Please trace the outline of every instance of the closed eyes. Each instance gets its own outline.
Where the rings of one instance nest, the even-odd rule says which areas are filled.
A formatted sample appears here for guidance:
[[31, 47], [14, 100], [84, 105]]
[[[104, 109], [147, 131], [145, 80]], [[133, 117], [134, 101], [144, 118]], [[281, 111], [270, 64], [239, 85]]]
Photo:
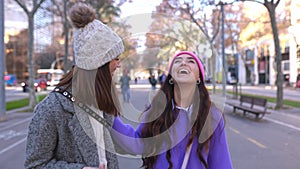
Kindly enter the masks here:
[[[174, 63], [175, 63], [179, 64], [183, 62], [184, 59], [182, 58], [179, 58], [175, 59]], [[196, 63], [195, 59], [193, 58], [187, 58], [187, 61], [185, 62], [190, 63]]]

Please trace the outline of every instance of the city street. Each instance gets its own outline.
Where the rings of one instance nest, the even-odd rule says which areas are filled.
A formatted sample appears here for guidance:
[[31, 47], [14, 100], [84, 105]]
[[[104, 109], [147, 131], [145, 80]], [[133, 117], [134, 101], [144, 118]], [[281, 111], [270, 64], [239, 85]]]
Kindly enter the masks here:
[[[89, 122], [87, 118], [81, 119], [74, 114], [72, 107], [58, 97], [52, 97], [51, 104], [44, 99], [44, 107], [34, 107], [51, 92], [60, 92], [83, 109], [83, 113], [76, 112], [75, 104], [75, 113], [92, 118], [91, 124], [82, 123], [85, 134], [101, 139], [94, 139], [100, 146], [116, 148], [111, 143], [110, 137], [105, 137], [106, 130], [99, 129], [92, 120], [104, 121], [96, 116], [100, 111], [93, 112], [94, 103], [101, 102], [101, 109], [106, 112], [119, 111], [121, 120], [135, 128], [139, 126], [143, 112], [149, 105], [163, 83], [173, 85], [174, 91], [167, 94], [175, 98], [174, 103], [178, 103], [185, 110], [197, 110], [198, 104], [189, 105], [194, 96], [192, 92], [196, 84], [189, 86], [191, 82], [208, 87], [209, 96], [199, 101], [209, 101], [223, 113], [225, 122], [224, 132], [227, 138], [233, 169], [300, 169], [300, 87], [300, 0], [269, 0], [167, 1], [160, 0], [118, 1], [65, 1], [41, 0], [30, 2], [19, 0], [0, 0], [0, 6], [0, 105], [0, 169], [24, 169], [28, 128], [36, 109], [43, 113], [34, 127], [46, 130], [32, 131], [39, 136], [27, 142], [33, 142], [35, 150], [41, 151], [41, 157], [45, 156], [42, 149], [48, 150], [47, 146], [55, 145], [50, 152], [56, 151], [59, 159], [80, 158], [82, 149], [91, 152], [80, 146], [90, 147], [83, 131], [74, 121]], [[172, 147], [167, 142], [179, 141], [175, 134], [187, 132], [185, 124], [189, 124], [185, 117], [178, 114], [180, 126], [174, 125], [177, 131], [167, 130], [176, 138], [157, 139], [155, 131], [161, 130], [160, 125], [165, 124], [169, 127], [169, 116], [158, 120], [155, 126], [144, 125], [143, 131], [153, 131], [154, 139], [149, 144]], [[209, 135], [217, 128], [215, 115], [205, 117], [199, 116], [203, 121], [195, 123], [203, 127], [197, 127], [200, 143], [204, 142], [204, 138], [216, 138]], [[120, 169], [142, 169], [142, 158], [117, 154]], [[217, 153], [217, 159], [210, 154], [204, 156], [209, 163], [208, 169], [226, 169], [220, 159], [225, 159], [221, 153]], [[108, 94], [109, 84], [115, 84], [119, 99]], [[105, 152], [95, 148], [101, 163], [105, 163]], [[206, 148], [211, 152], [219, 152], [224, 151], [214, 147], [212, 140]], [[85, 159], [81, 158], [83, 162], [94, 164], [92, 154]], [[121, 103], [121, 107], [114, 108], [109, 104], [113, 100]], [[160, 94], [158, 102], [161, 108], [166, 105]], [[191, 158], [187, 152], [181, 168], [185, 168], [186, 160]], [[72, 93], [59, 90], [54, 86], [61, 86]], [[149, 147], [151, 155], [160, 149]], [[66, 106], [67, 113], [56, 112], [62, 110], [62, 106]], [[182, 153], [174, 151], [171, 158]], [[208, 104], [199, 106], [215, 109]], [[149, 115], [153, 117], [157, 115], [151, 111]], [[82, 101], [90, 104], [86, 108]], [[112, 141], [125, 141], [121, 138]], [[192, 158], [195, 150], [192, 146]], [[138, 149], [145, 149], [136, 144]], [[46, 143], [35, 140], [50, 141]], [[218, 167], [212, 166], [215, 161]], [[169, 151], [166, 158], [170, 159]], [[81, 140], [77, 141], [76, 134]], [[121, 125], [120, 130], [126, 128]], [[129, 138], [127, 141], [134, 144]], [[51, 130], [56, 125], [56, 130]], [[58, 124], [50, 124], [54, 121]], [[202, 153], [200, 149], [196, 152]]]
[[24, 98], [28, 97], [28, 92], [22, 92], [22, 87], [20, 86], [16, 86], [8, 87], [8, 85], [5, 89], [5, 96], [6, 102], [10, 101]]
[[[25, 92], [21, 91], [23, 90], [21, 86], [12, 86], [10, 87], [6, 87], [5, 93], [6, 99], [5, 97], [6, 101], [7, 102], [20, 99], [27, 98], [28, 98], [29, 94], [29, 92]], [[47, 91], [44, 91], [36, 92], [36, 94], [46, 94], [54, 88], [55, 87], [48, 86], [47, 89]]]
[[[300, 140], [300, 112], [296, 113], [290, 110], [280, 111], [271, 110], [271, 114], [265, 116], [261, 121], [256, 121], [251, 115], [244, 117], [241, 112], [236, 113], [232, 113], [232, 108], [227, 106], [226, 105], [224, 110], [226, 121], [226, 132], [230, 151], [234, 168], [239, 169], [267, 169], [280, 168], [297, 169], [300, 165], [300, 148], [298, 144]], [[18, 113], [11, 113], [7, 114], [7, 121], [3, 122], [0, 122], [0, 159], [1, 169], [23, 169], [27, 129], [29, 121], [32, 116], [32, 112], [20, 112]], [[123, 109], [126, 114], [123, 114], [125, 122], [136, 121], [147, 103], [148, 104], [153, 94], [149, 88], [131, 88], [131, 104], [124, 104]], [[120, 169], [138, 169], [141, 164], [141, 160], [124, 157], [119, 157]]]

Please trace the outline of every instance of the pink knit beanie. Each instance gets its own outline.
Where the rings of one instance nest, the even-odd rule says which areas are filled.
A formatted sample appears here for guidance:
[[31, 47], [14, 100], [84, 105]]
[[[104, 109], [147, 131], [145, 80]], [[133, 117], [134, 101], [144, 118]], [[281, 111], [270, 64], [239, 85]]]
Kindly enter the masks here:
[[189, 55], [193, 57], [197, 63], [199, 70], [203, 80], [205, 80], [205, 74], [204, 67], [198, 56], [191, 52], [187, 51], [182, 51], [178, 53], [173, 57], [173, 58], [169, 67], [169, 73], [171, 72], [172, 68], [172, 67], [174, 63], [175, 58], [181, 55], [185, 54]]

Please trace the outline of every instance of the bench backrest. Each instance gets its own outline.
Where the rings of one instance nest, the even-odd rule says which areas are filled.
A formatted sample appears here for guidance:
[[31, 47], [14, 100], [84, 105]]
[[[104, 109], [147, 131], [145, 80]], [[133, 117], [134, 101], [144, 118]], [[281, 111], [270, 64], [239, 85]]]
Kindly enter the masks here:
[[252, 106], [252, 102], [253, 104], [252, 99], [252, 97], [247, 96], [243, 95], [241, 95], [240, 98], [240, 104], [243, 105], [241, 104], [246, 103], [251, 104], [251, 108]]
[[265, 107], [267, 102], [267, 99], [261, 98], [253, 98], [253, 105], [256, 105], [260, 106]]
[[254, 105], [255, 105], [263, 107], [266, 107], [267, 103], [267, 99], [250, 96], [242, 95], [240, 97], [240, 104], [242, 105], [243, 103], [247, 103], [251, 105], [251, 107], [252, 109]]

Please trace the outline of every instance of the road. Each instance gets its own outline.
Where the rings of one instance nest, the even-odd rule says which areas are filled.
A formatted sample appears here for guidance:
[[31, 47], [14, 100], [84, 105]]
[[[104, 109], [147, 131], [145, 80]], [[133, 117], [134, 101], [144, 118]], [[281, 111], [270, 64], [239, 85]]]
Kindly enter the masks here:
[[255, 169], [253, 168], [265, 169], [282, 168], [295, 169], [299, 168], [300, 162], [299, 160], [300, 156], [300, 149], [298, 145], [300, 140], [300, 116], [293, 115], [282, 113], [273, 113], [258, 122], [252, 119], [254, 117], [243, 117], [241, 113], [233, 114], [231, 108], [225, 107], [226, 122], [226, 126], [229, 148], [231, 152], [232, 160], [235, 169]]
[[[289, 111], [272, 111], [271, 115], [267, 115], [260, 121], [255, 121], [252, 116], [243, 117], [239, 112], [234, 114], [231, 107], [225, 106], [224, 112], [226, 120], [226, 126], [225, 130], [227, 135], [229, 147], [234, 168], [239, 169], [252, 169], [256, 168], [263, 169], [286, 168], [291, 169], [298, 169], [300, 165], [300, 146], [298, 146], [300, 139], [300, 113], [289, 113]], [[8, 120], [4, 122], [0, 122], [0, 159], [1, 169], [23, 169], [27, 128], [31, 117], [32, 113], [21, 112], [23, 113], [12, 113], [8, 114]], [[149, 88], [141, 88], [139, 89], [131, 89], [131, 96], [132, 94], [131, 104], [124, 105], [123, 110], [129, 113], [123, 115], [129, 119], [135, 121], [144, 107], [149, 101], [153, 94]], [[123, 157], [119, 157], [120, 165], [120, 169], [138, 169], [141, 164], [141, 160]]]
[[22, 92], [22, 87], [20, 86], [13, 87], [15, 86], [11, 87], [6, 87], [5, 90], [5, 96], [6, 102], [11, 101], [18, 99], [24, 98], [28, 97], [28, 93], [26, 93]]
[[[277, 93], [276, 87], [272, 86], [266, 86], [262, 85], [254, 86], [245, 85], [238, 88], [239, 92], [246, 93], [261, 95], [272, 97], [276, 98], [276, 91]], [[6, 97], [6, 102], [14, 100], [21, 98], [25, 98], [28, 97], [28, 93], [26, 93], [22, 92], [22, 88], [21, 86], [18, 86], [14, 87], [6, 87], [5, 93]], [[290, 88], [284, 88], [284, 99], [292, 100], [300, 102], [300, 88], [297, 88], [297, 89], [289, 87]], [[138, 84], [133, 84], [131, 85], [137, 88], [146, 88], [151, 87], [147, 79], [145, 80], [140, 80], [139, 79]], [[50, 91], [54, 88], [53, 86], [49, 86], [48, 88], [47, 86], [48, 91], [43, 91], [37, 93], [39, 94], [44, 94]], [[232, 91], [233, 86], [231, 85], [227, 85], [226, 88], [228, 91]], [[216, 88], [218, 89], [222, 89], [222, 84], [216, 84]], [[205, 84], [210, 88], [211, 88], [211, 84]]]
[[[5, 90], [5, 99], [6, 99], [5, 101], [7, 102], [20, 99], [27, 98], [29, 97], [29, 93], [27, 92], [23, 92], [23, 90], [21, 86], [13, 86], [11, 87], [6, 87]], [[54, 88], [50, 86], [46, 88], [49, 90], [45, 91], [38, 92], [35, 94], [46, 94]]]

